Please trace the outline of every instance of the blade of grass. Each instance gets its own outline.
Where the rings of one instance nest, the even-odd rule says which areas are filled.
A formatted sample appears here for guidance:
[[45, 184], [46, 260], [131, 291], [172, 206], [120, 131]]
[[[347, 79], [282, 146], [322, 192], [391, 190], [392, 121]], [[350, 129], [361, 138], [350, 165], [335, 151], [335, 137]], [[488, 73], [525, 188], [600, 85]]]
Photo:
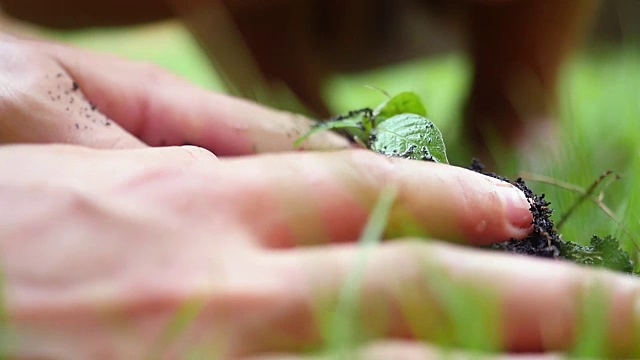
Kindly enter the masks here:
[[[569, 217], [581, 203], [588, 199], [595, 203], [607, 216], [611, 218], [622, 231], [627, 235], [634, 246], [637, 252], [640, 252], [640, 246], [631, 233], [622, 222], [608, 206], [603, 202], [604, 196], [604, 190], [614, 181], [622, 178], [617, 174], [614, 174], [610, 171], [607, 171], [594, 181], [590, 187], [586, 189], [571, 183], [566, 182], [550, 177], [542, 175], [525, 172], [521, 172], [521, 176], [524, 180], [539, 182], [559, 187], [577, 193], [581, 195], [579, 199], [575, 201], [568, 211], [564, 214], [556, 226], [559, 230]], [[602, 184], [600, 193], [597, 196], [593, 194], [600, 183]], [[615, 175], [612, 179], [610, 176], [611, 174]]]
[[397, 196], [397, 189], [392, 187], [386, 187], [382, 191], [358, 241], [359, 254], [341, 290], [336, 310], [332, 319], [332, 329], [328, 344], [329, 353], [336, 356], [346, 356], [354, 347], [358, 340], [358, 330], [357, 307], [359, 303], [359, 295], [363, 281], [366, 264], [374, 248], [381, 242], [393, 204]]
[[[188, 330], [205, 308], [206, 304], [206, 299], [202, 298], [195, 298], [187, 301], [181, 305], [165, 327], [162, 334], [159, 337], [157, 343], [153, 346], [146, 359], [157, 359], [161, 358], [167, 353], [169, 348], [183, 336]], [[207, 358], [220, 358], [215, 352], [221, 352], [222, 348], [215, 339], [211, 339], [211, 343], [207, 344]], [[201, 349], [190, 349], [194, 352]]]
[[583, 296], [583, 300], [578, 315], [578, 325], [576, 328], [576, 341], [569, 353], [572, 358], [608, 358], [608, 350], [607, 331], [608, 327], [607, 312], [611, 300], [608, 295], [610, 294], [603, 280], [595, 279], [592, 285], [587, 288]]

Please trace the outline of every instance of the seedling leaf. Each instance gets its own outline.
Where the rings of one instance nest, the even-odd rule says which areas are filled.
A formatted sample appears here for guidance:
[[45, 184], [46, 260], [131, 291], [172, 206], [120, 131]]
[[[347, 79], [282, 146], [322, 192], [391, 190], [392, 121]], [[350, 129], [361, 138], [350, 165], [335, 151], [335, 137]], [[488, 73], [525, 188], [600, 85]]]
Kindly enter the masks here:
[[442, 135], [438, 128], [429, 120], [422, 116], [414, 114], [400, 114], [392, 117], [377, 125], [372, 132], [370, 143], [371, 149], [379, 153], [386, 155], [411, 159], [433, 161], [448, 164], [445, 145]]
[[326, 122], [318, 124], [302, 137], [295, 141], [294, 146], [297, 147], [310, 136], [318, 132], [333, 129], [342, 129], [341, 133], [349, 136], [358, 143], [362, 144], [368, 148], [384, 155], [401, 157], [411, 159], [433, 161], [443, 163], [448, 163], [444, 141], [440, 132], [431, 121], [426, 118], [426, 110], [419, 97], [414, 92], [403, 92], [384, 102], [373, 111], [368, 108], [351, 111], [345, 115], [341, 115]]
[[412, 92], [403, 92], [380, 104], [373, 112], [373, 117], [375, 120], [374, 127], [394, 116], [404, 114], [414, 114], [426, 117], [427, 115], [427, 110], [418, 96]]
[[558, 247], [560, 252], [560, 256], [571, 261], [581, 264], [598, 267], [602, 267], [627, 273], [633, 273], [634, 269], [634, 264], [628, 253], [621, 249], [618, 240], [610, 236], [603, 237], [593, 236], [589, 246], [585, 246], [575, 243], [567, 241], [558, 243]]

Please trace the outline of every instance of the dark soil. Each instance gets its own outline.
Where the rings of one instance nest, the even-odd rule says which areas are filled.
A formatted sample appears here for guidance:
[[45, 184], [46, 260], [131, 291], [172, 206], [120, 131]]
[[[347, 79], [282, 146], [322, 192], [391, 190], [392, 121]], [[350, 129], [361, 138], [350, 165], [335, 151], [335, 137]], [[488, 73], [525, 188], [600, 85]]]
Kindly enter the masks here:
[[609, 235], [604, 238], [596, 236], [591, 237], [590, 246], [585, 246], [561, 239], [554, 226], [551, 216], [553, 210], [549, 207], [550, 203], [546, 201], [543, 194], [539, 196], [532, 191], [520, 177], [513, 183], [506, 178], [492, 173], [484, 172], [484, 166], [475, 158], [469, 168], [469, 169], [510, 183], [523, 191], [531, 206], [530, 210], [533, 215], [533, 229], [530, 235], [522, 240], [513, 239], [491, 245], [490, 249], [526, 255], [572, 261], [580, 264], [606, 268], [627, 273], [634, 273], [634, 263], [626, 252], [620, 249], [618, 241]]

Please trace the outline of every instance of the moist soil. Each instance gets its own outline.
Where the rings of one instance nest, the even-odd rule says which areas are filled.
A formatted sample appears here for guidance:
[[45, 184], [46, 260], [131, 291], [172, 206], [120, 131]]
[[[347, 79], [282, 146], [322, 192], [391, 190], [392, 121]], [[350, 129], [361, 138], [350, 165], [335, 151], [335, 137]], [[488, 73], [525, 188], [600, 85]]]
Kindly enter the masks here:
[[512, 184], [524, 192], [531, 206], [530, 210], [533, 215], [533, 229], [529, 236], [522, 240], [514, 239], [491, 245], [490, 249], [525, 255], [571, 261], [581, 264], [598, 267], [603, 267], [622, 272], [634, 274], [634, 263], [626, 252], [620, 249], [618, 241], [609, 235], [603, 238], [596, 236], [591, 237], [590, 246], [585, 246], [569, 241], [562, 240], [557, 232], [551, 219], [552, 211], [549, 202], [545, 200], [544, 194], [540, 195], [535, 194], [520, 177], [513, 182], [506, 178], [493, 173], [485, 172], [483, 164], [475, 158], [469, 168], [469, 169]]

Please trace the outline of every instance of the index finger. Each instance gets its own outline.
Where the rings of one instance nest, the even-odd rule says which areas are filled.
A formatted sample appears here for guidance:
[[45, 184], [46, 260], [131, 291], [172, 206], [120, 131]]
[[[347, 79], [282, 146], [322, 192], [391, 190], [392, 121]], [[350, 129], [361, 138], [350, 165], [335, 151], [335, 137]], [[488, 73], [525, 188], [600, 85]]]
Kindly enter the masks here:
[[387, 236], [419, 236], [474, 243], [483, 245], [512, 238], [523, 238], [530, 232], [532, 224], [530, 205], [524, 194], [512, 185], [465, 169], [448, 165], [386, 157], [367, 150], [347, 150], [338, 152], [322, 153], [275, 154], [255, 157], [223, 160], [213, 186], [233, 195], [234, 206], [243, 220], [251, 219], [257, 239], [269, 247], [282, 247], [331, 242], [351, 242], [358, 238], [381, 191], [387, 187], [397, 188], [397, 198], [391, 212]]

